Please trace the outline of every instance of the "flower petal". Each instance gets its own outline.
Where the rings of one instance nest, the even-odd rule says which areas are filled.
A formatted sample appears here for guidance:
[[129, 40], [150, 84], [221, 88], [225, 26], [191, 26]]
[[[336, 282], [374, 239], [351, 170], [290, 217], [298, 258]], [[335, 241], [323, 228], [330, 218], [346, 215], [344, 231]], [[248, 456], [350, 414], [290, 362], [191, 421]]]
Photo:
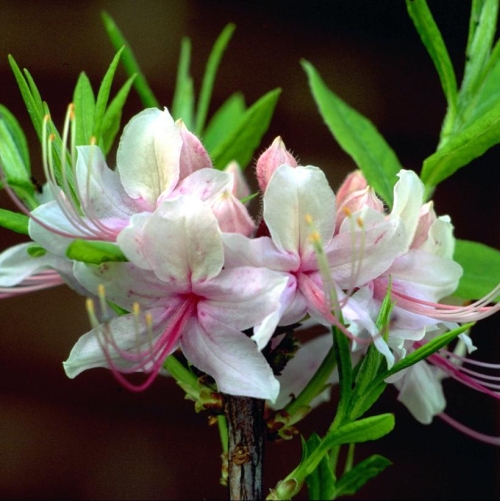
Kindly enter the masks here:
[[194, 197], [182, 196], [176, 199], [164, 201], [160, 207], [151, 216], [143, 228], [143, 252], [153, 270], [160, 279], [168, 282], [175, 281], [182, 283], [193, 283], [212, 278], [218, 274], [223, 265], [223, 253], [222, 240], [219, 227], [215, 216], [207, 205]]
[[274, 172], [264, 195], [264, 217], [272, 237], [278, 249], [284, 252], [302, 254], [311, 247], [310, 239], [311, 229], [306, 220], [306, 216], [310, 217], [324, 244], [329, 242], [333, 234], [334, 229], [335, 195], [329, 186], [325, 175], [319, 168], [311, 166], [293, 168], [287, 165], [282, 165]]
[[170, 284], [160, 281], [152, 271], [143, 270], [130, 263], [104, 263], [98, 266], [81, 263], [74, 263], [74, 274], [77, 280], [91, 293], [97, 295], [99, 286], [104, 285], [106, 297], [114, 303], [128, 311], [132, 310], [133, 305], [136, 301], [142, 308], [150, 309], [157, 306], [164, 305], [171, 300], [170, 296], [177, 291], [177, 284]]
[[207, 316], [201, 315], [199, 324], [195, 324], [181, 337], [181, 347], [188, 360], [201, 370], [212, 376], [216, 381], [219, 391], [233, 395], [273, 400], [277, 398], [279, 391], [279, 384], [265, 358], [259, 351], [256, 344], [244, 334], [218, 322]]
[[[69, 378], [74, 378], [82, 372], [89, 369], [99, 367], [110, 368], [110, 360], [114, 369], [125, 371], [136, 366], [137, 362], [123, 356], [124, 352], [136, 353], [143, 347], [149, 347], [161, 334], [164, 327], [166, 311], [164, 308], [157, 308], [148, 311], [152, 320], [152, 338], [148, 337], [150, 333], [144, 324], [141, 331], [137, 329], [137, 318], [132, 314], [124, 315], [110, 321], [108, 325], [102, 325], [81, 336], [71, 351], [69, 357], [63, 364], [65, 372]], [[103, 339], [103, 329], [108, 329], [107, 335], [112, 337], [119, 351]], [[148, 371], [148, 364], [135, 372]], [[107, 356], [103, 348], [103, 342], [107, 351]], [[171, 350], [175, 351], [176, 346]]]
[[149, 210], [154, 210], [158, 199], [164, 192], [170, 193], [177, 184], [179, 177], [179, 161], [182, 144], [181, 133], [167, 110], [161, 111], [155, 108], [145, 110], [132, 118], [125, 128], [118, 147], [117, 156], [117, 167], [125, 190], [129, 196], [135, 199], [143, 199], [149, 206]]

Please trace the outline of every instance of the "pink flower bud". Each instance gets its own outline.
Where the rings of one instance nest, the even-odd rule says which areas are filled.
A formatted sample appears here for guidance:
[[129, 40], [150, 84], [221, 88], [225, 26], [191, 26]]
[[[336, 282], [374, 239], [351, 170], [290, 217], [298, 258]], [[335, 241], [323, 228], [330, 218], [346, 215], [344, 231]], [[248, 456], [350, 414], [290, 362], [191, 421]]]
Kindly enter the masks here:
[[365, 189], [368, 185], [366, 180], [360, 170], [356, 170], [348, 175], [338, 190], [336, 194], [336, 198], [337, 204], [340, 207], [345, 201], [353, 192], [358, 191]]
[[180, 154], [180, 176], [179, 181], [185, 178], [193, 172], [203, 168], [212, 168], [213, 166], [209, 155], [199, 139], [189, 131], [181, 119], [180, 119], [175, 122], [179, 129], [182, 140], [182, 146]]
[[354, 213], [355, 213], [365, 207], [368, 207], [378, 212], [384, 213], [384, 206], [380, 199], [376, 195], [374, 191], [370, 186], [366, 186], [366, 188], [351, 192], [337, 208], [336, 233], [338, 233], [341, 225], [345, 218]]
[[265, 192], [270, 179], [275, 170], [281, 165], [286, 164], [292, 167], [297, 167], [297, 162], [291, 153], [286, 148], [284, 143], [279, 135], [267, 150], [263, 152], [257, 161], [256, 166], [256, 174], [259, 185], [262, 192]]

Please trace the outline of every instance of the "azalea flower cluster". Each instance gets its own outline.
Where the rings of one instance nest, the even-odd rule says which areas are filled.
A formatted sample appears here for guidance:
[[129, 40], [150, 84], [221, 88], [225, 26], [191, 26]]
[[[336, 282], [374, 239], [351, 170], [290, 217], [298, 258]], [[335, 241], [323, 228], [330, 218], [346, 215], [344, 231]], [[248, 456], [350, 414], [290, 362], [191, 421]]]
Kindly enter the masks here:
[[[46, 180], [43, 203], [30, 213], [30, 235], [43, 252], [30, 252], [30, 243], [14, 247], [0, 255], [0, 295], [6, 296], [66, 283], [85, 295], [99, 298], [100, 311], [95, 313], [92, 298], [87, 304], [93, 320], [93, 329], [78, 340], [63, 368], [71, 378], [92, 367], [108, 367], [129, 390], [143, 390], [163, 368], [165, 358], [180, 348], [190, 364], [214, 378], [219, 391], [229, 394], [267, 399], [281, 408], [308, 380], [333, 342], [330, 334], [304, 345], [280, 377], [275, 375], [262, 350], [279, 346], [280, 337], [273, 337], [278, 327], [304, 322], [335, 326], [352, 340], [353, 357], [361, 355], [372, 342], [385, 358], [388, 367], [443, 331], [455, 328], [458, 323], [475, 321], [499, 309], [487, 305], [497, 292], [468, 307], [451, 306], [438, 303], [455, 291], [463, 270], [453, 259], [453, 227], [448, 216], [437, 216], [431, 202], [424, 203], [424, 187], [415, 172], [402, 170], [394, 189], [394, 203], [389, 211], [359, 171], [350, 175], [335, 195], [321, 168], [299, 165], [278, 137], [256, 162], [256, 174], [262, 196], [262, 216], [257, 225], [241, 200], [250, 193], [237, 165], [222, 171], [215, 169], [202, 143], [179, 121], [175, 122], [167, 110], [147, 109], [135, 116], [125, 128], [117, 152], [116, 170], [110, 169], [97, 145], [80, 146], [72, 152], [71, 183], [63, 166], [63, 181], [57, 178], [50, 137], [43, 137]], [[463, 373], [460, 355], [443, 352], [398, 373], [389, 380], [400, 390], [399, 398], [421, 422], [427, 423], [446, 406], [440, 382], [447, 373], [482, 391], [494, 393], [472, 373]], [[67, 250], [76, 239], [117, 244], [125, 260], [95, 265], [68, 259]], [[383, 336], [375, 323], [382, 303], [389, 293], [394, 305], [387, 334]], [[126, 378], [126, 373], [146, 372], [145, 380], [136, 386]], [[460, 338], [470, 352], [474, 347], [467, 334]], [[123, 314], [111, 313], [110, 304]], [[71, 107], [67, 119], [73, 120]]]

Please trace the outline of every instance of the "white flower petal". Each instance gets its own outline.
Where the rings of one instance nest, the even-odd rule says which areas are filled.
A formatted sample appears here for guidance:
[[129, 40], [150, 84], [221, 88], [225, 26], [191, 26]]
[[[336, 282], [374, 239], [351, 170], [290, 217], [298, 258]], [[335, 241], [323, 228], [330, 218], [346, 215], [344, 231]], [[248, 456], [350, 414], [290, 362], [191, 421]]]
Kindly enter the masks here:
[[117, 156], [117, 169], [119, 173], [125, 190], [131, 198], [144, 200], [149, 205], [150, 210], [154, 210], [158, 199], [164, 192], [170, 193], [177, 184], [179, 177], [179, 161], [182, 142], [180, 132], [167, 110], [161, 111], [155, 108], [145, 110], [132, 118], [125, 128], [118, 147]]
[[233, 395], [265, 399], [273, 401], [277, 398], [279, 391], [279, 384], [265, 358], [259, 351], [256, 344], [241, 332], [220, 324], [209, 318], [205, 318], [198, 324], [192, 326], [188, 332], [181, 337], [181, 347], [188, 360], [201, 370], [212, 376], [216, 381], [219, 391]]

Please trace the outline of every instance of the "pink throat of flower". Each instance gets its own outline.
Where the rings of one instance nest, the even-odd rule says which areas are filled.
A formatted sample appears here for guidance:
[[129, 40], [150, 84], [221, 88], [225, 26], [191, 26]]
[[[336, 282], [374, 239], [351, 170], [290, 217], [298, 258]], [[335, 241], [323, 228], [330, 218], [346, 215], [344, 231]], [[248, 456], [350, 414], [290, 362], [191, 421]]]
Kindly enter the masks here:
[[[106, 322], [100, 326], [100, 330], [96, 331], [98, 340], [105, 356], [109, 367], [115, 377], [125, 389], [135, 392], [139, 392], [148, 388], [152, 383], [162, 368], [165, 360], [177, 347], [178, 343], [190, 320], [196, 317], [199, 298], [193, 295], [186, 296], [172, 316], [162, 319], [160, 323], [162, 327], [161, 333], [156, 337], [154, 333], [153, 317], [149, 312], [141, 313], [138, 305], [134, 305], [133, 312], [129, 315], [133, 315], [134, 327], [137, 340], [137, 347], [130, 350], [120, 349], [119, 340], [115, 339], [112, 330], [111, 322]], [[126, 378], [123, 374], [130, 374], [136, 372], [143, 372], [148, 374], [142, 383], [136, 384]]]

